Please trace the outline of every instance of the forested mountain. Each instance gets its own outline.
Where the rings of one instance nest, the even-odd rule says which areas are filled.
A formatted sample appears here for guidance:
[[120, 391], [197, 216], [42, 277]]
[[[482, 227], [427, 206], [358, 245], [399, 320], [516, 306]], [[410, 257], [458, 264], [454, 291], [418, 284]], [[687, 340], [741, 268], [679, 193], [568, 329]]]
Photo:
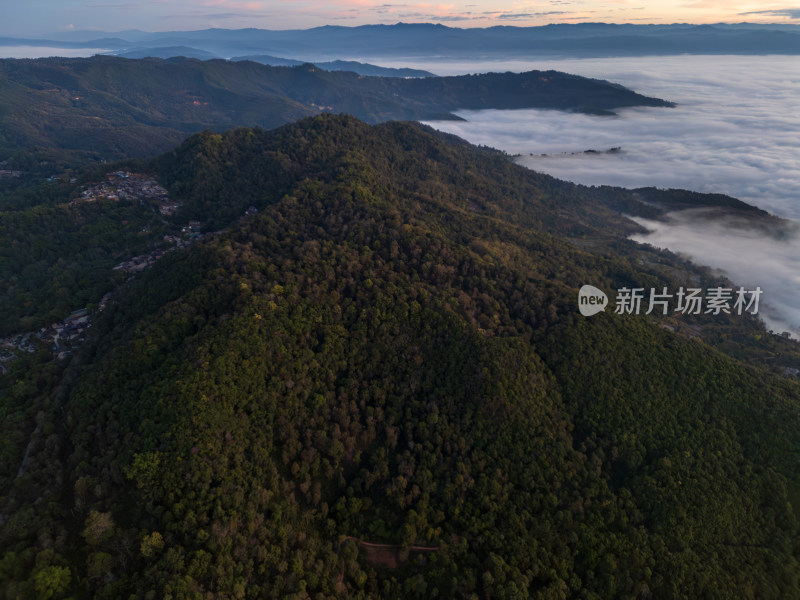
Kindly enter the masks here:
[[617, 84], [552, 71], [412, 79], [361, 76], [345, 71], [328, 72], [308, 64], [292, 68], [267, 66], [247, 61], [177, 59], [127, 59], [97, 55], [88, 59], [53, 58], [30, 60], [0, 59], [0, 159], [32, 152], [51, 161], [80, 158], [96, 160], [147, 157], [175, 148], [188, 134], [207, 129], [222, 130], [237, 126], [273, 127], [321, 112], [348, 113], [372, 123], [393, 119], [456, 119], [452, 112], [459, 109], [505, 108], [549, 108], [613, 115], [613, 109], [630, 106], [671, 106], [669, 102], [640, 95]]
[[175, 57], [195, 58], [202, 60], [207, 60], [214, 59], [219, 57], [209, 52], [186, 46], [173, 46], [169, 47], [141, 48], [128, 49], [112, 54], [115, 56], [132, 59], [151, 58], [158, 58], [167, 59]]
[[[311, 63], [324, 70], [333, 71], [348, 71], [367, 76], [400, 77], [434, 77], [433, 73], [419, 69], [383, 67], [371, 64], [354, 61], [337, 60], [333, 61], [305, 61], [260, 54], [229, 58], [233, 61], [242, 61], [246, 60], [272, 66], [299, 66]], [[175, 46], [173, 47], [162, 47], [127, 49], [111, 53], [112, 55], [127, 58], [159, 58], [166, 59], [178, 57], [195, 58], [202, 60], [217, 59], [221, 57], [205, 51], [185, 46]]]
[[324, 61], [302, 61], [261, 54], [237, 57], [233, 57], [229, 60], [236, 61], [247, 60], [273, 66], [299, 66], [305, 63], [312, 62], [316, 66], [322, 69], [332, 71], [350, 71], [361, 75], [391, 77], [434, 77], [433, 73], [424, 70], [409, 68], [397, 68], [385, 67], [361, 62], [344, 60]]
[[[92, 324], [92, 336], [68, 365], [52, 362], [44, 351], [18, 359], [0, 382], [4, 413], [0, 469], [0, 592], [11, 598], [799, 598], [800, 384], [759, 362], [734, 359], [736, 352], [792, 355], [793, 343], [770, 336], [748, 316], [664, 317], [602, 313], [586, 319], [577, 312], [576, 291], [586, 282], [607, 290], [716, 283], [711, 276], [676, 257], [623, 239], [634, 225], [618, 214], [657, 211], [651, 200], [670, 206], [664, 191], [596, 189], [570, 185], [516, 166], [504, 156], [408, 122], [369, 126], [351, 117], [319, 116], [268, 132], [255, 129], [200, 134], [146, 166], [182, 205], [179, 215], [204, 221], [211, 234], [166, 256], [122, 286]], [[713, 196], [708, 203], [725, 208], [732, 200]]]

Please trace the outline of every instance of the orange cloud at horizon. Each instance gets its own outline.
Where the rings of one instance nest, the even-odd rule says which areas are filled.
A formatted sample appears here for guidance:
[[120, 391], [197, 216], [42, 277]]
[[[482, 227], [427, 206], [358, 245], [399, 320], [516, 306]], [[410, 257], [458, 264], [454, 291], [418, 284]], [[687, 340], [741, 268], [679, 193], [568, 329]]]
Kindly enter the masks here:
[[323, 0], [205, 0], [201, 6], [253, 14], [251, 18], [256, 20], [269, 14], [273, 25], [280, 22], [289, 27], [312, 27], [333, 22], [348, 21], [353, 25], [403, 22], [436, 22], [457, 27], [478, 27], [504, 24], [520, 26], [583, 22], [645, 23], [662, 24], [672, 23], [761, 22], [800, 22], [800, 9], [786, 8], [785, 4], [772, 2], [705, 0], [661, 0], [657, 4], [643, 0], [540, 0], [531, 2], [512, 0], [500, 4], [483, 0], [466, 0], [444, 3], [383, 0], [339, 0], [335, 2]]
[[[685, 23], [703, 24], [721, 22], [800, 23], [800, 4], [787, 8], [786, 1], [720, 0], [561, 0], [389, 0], [147, 0], [135, 4], [129, 0], [58, 0], [32, 0], [32, 3], [10, 3], [0, 28], [11, 35], [34, 30], [42, 35], [55, 30], [66, 31], [69, 24], [80, 23], [79, 28], [87, 30], [118, 31], [122, 22], [125, 28], [152, 31], [201, 29], [209, 27], [225, 28], [304, 29], [326, 25], [359, 25], [427, 22], [462, 28], [498, 26], [538, 26], [550, 24], [591, 22], [651, 24]], [[32, 7], [36, 2], [53, 4], [45, 13]]]

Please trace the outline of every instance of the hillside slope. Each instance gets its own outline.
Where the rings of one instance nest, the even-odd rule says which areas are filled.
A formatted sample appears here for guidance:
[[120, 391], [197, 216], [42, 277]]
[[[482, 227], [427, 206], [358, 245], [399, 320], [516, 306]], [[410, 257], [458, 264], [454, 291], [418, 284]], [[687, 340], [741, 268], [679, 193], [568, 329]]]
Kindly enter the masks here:
[[154, 58], [135, 60], [98, 55], [87, 59], [54, 58], [30, 60], [0, 59], [0, 157], [35, 150], [50, 160], [81, 157], [96, 160], [152, 156], [176, 147], [187, 135], [205, 129], [222, 130], [237, 126], [259, 126], [269, 129], [320, 112], [347, 113], [372, 123], [395, 119], [424, 120], [457, 118], [451, 112], [460, 109], [501, 108], [552, 108], [612, 115], [613, 109], [628, 106], [670, 106], [669, 102], [643, 96], [616, 84], [552, 71], [415, 79], [366, 77], [343, 71], [328, 72], [307, 64], [296, 67], [271, 67], [246, 61], [176, 59], [164, 60]]
[[[387, 598], [436, 597], [521, 598], [701, 597], [798, 598], [798, 508], [800, 504], [800, 385], [738, 361], [702, 342], [665, 330], [654, 317], [602, 313], [587, 320], [576, 312], [579, 285], [660, 287], [681, 280], [671, 263], [650, 269], [637, 260], [637, 246], [617, 241], [617, 251], [583, 250], [570, 241], [615, 214], [575, 186], [561, 188], [504, 160], [414, 124], [367, 125], [349, 117], [310, 118], [274, 132], [250, 130], [196, 136], [152, 166], [187, 209], [221, 224], [237, 202], [259, 205], [260, 214], [243, 217], [182, 251], [170, 253], [123, 288], [94, 324], [94, 339], [63, 373], [33, 357], [5, 384], [7, 442], [3, 449], [0, 548], [4, 595], [20, 598], [53, 588], [56, 597]], [[36, 423], [29, 441], [10, 434]]]

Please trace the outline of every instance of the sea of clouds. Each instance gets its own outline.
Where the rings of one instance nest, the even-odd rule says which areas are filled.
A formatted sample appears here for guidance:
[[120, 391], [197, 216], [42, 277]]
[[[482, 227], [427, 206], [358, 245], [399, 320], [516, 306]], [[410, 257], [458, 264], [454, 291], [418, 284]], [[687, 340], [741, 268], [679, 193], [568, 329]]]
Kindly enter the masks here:
[[[800, 219], [800, 60], [785, 56], [688, 56], [469, 63], [420, 63], [416, 65], [439, 74], [461, 74], [471, 72], [553, 69], [617, 82], [644, 94], [678, 102], [677, 108], [622, 109], [617, 117], [601, 117], [546, 110], [460, 111], [466, 122], [435, 122], [430, 125], [470, 140], [520, 155], [517, 161], [526, 166], [567, 180], [590, 185], [613, 185], [633, 188], [651, 186], [729, 194], [792, 221]], [[703, 220], [675, 212], [664, 222], [641, 222], [652, 232], [635, 239], [688, 255], [697, 262], [723, 270], [735, 284], [764, 289], [762, 317], [770, 328], [800, 336], [800, 239], [796, 236], [770, 236], [756, 228], [728, 227], [729, 223]], [[583, 154], [586, 149], [601, 151], [620, 146], [622, 153]]]
[[[553, 59], [470, 62], [364, 57], [340, 57], [387, 66], [422, 68], [440, 75], [553, 69], [620, 83], [638, 92], [676, 102], [678, 107], [621, 109], [617, 117], [603, 117], [548, 110], [458, 111], [466, 120], [429, 123], [474, 143], [491, 146], [519, 156], [518, 163], [566, 180], [589, 185], [611, 185], [634, 188], [652, 186], [729, 194], [790, 220], [800, 222], [800, 61], [791, 56], [684, 56], [589, 59]], [[651, 232], [635, 239], [691, 256], [696, 262], [723, 270], [735, 284], [764, 289], [762, 316], [769, 327], [800, 337], [800, 236], [765, 236], [763, 230], [698, 219], [687, 213], [673, 213], [663, 222], [641, 221]], [[2, 48], [0, 56], [92, 55], [98, 49]], [[607, 154], [602, 151], [619, 147], [621, 152]]]
[[87, 57], [108, 52], [111, 50], [99, 48], [76, 48], [70, 49], [40, 46], [0, 46], [0, 59], [5, 58], [43, 58], [59, 56], [60, 57]]
[[747, 229], [741, 221], [698, 219], [694, 211], [682, 211], [669, 214], [664, 221], [658, 221], [634, 218], [639, 224], [648, 229], [650, 233], [632, 236], [634, 240], [663, 248], [668, 248], [689, 256], [699, 263], [711, 266], [724, 272], [737, 285], [752, 291], [759, 286], [763, 291], [759, 313], [769, 328], [777, 332], [789, 332], [795, 339], [800, 337], [800, 237], [796, 233], [787, 236], [785, 231], [779, 235], [771, 236], [759, 228]]
[[[482, 111], [460, 111], [467, 122], [438, 122], [433, 125], [477, 143], [491, 145], [521, 156], [520, 164], [572, 181], [593, 185], [649, 186], [672, 187], [729, 194], [785, 217], [800, 218], [800, 62], [796, 57], [780, 56], [747, 57], [737, 56], [679, 56], [472, 64], [445, 63], [427, 66], [452, 73], [492, 70], [554, 69], [620, 83], [638, 92], [677, 102], [677, 108], [640, 108], [619, 110], [619, 117], [601, 117], [548, 110]], [[622, 154], [572, 155], [590, 149], [601, 151], [621, 146]]]

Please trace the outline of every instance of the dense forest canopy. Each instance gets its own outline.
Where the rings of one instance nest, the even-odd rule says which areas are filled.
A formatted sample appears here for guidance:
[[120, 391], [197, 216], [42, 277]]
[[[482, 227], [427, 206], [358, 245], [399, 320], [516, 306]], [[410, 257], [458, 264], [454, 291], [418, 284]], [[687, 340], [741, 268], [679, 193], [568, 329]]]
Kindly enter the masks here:
[[362, 76], [348, 71], [326, 71], [308, 63], [295, 67], [272, 67], [247, 61], [145, 58], [137, 60], [106, 56], [87, 58], [47, 58], [31, 60], [0, 59], [0, 161], [9, 157], [24, 170], [30, 170], [32, 159], [70, 163], [152, 156], [172, 149], [188, 135], [206, 129], [221, 131], [238, 126], [275, 127], [309, 115], [346, 112], [373, 123], [395, 119], [457, 119], [453, 112], [462, 109], [505, 108], [545, 108], [611, 115], [614, 109], [632, 106], [671, 107], [671, 102], [638, 94], [618, 84], [552, 71], [537, 71], [413, 79], [398, 77]]
[[[0, 463], [0, 591], [10, 598], [773, 598], [799, 598], [800, 384], [781, 374], [779, 360], [797, 360], [795, 344], [769, 334], [748, 315], [619, 315], [610, 310], [587, 319], [577, 312], [577, 289], [587, 282], [604, 289], [719, 284], [719, 279], [679, 258], [624, 239], [635, 226], [619, 214], [645, 214], [692, 200], [686, 194], [574, 186], [518, 167], [504, 156], [412, 123], [366, 124], [352, 117], [321, 115], [271, 131], [249, 129], [194, 135], [176, 150], [144, 165], [182, 206], [173, 219], [202, 221], [207, 235], [170, 253], [116, 289], [106, 309], [95, 314], [90, 338], [67, 364], [54, 362], [46, 349], [14, 361], [0, 383], [4, 419]], [[121, 201], [94, 210], [131, 210], [126, 220], [138, 228], [137, 205]], [[721, 209], [745, 210], [728, 197], [697, 198]], [[44, 216], [62, 204], [44, 199], [37, 205]]]

